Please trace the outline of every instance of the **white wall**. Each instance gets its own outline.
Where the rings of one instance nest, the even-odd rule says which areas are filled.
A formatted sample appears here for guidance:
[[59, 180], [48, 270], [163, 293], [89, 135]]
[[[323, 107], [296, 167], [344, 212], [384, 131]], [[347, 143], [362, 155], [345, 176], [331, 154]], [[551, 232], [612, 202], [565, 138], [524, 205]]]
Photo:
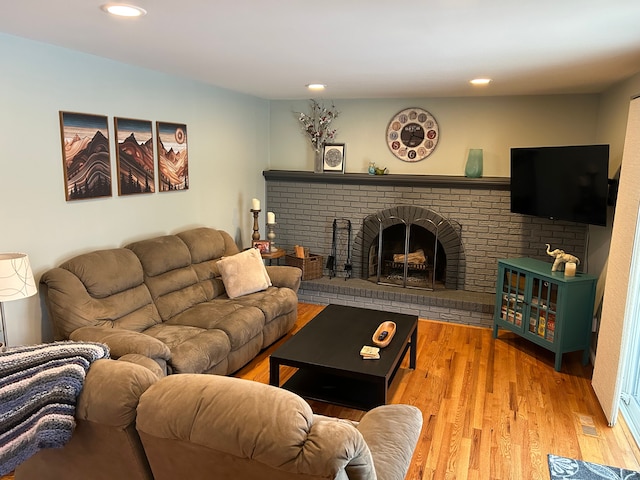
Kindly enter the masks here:
[[600, 95], [598, 114], [597, 133], [597, 141], [603, 143], [608, 143], [611, 145], [610, 154], [610, 177], [613, 176], [621, 164], [628, 118], [629, 107], [631, 98], [640, 92], [640, 72], [634, 76], [615, 85]]
[[[609, 178], [614, 178], [621, 164], [626, 131], [629, 107], [631, 97], [640, 93], [640, 73], [628, 79], [621, 82], [609, 89], [600, 96], [600, 105], [598, 111], [597, 143], [605, 143], [610, 145]], [[604, 291], [606, 276], [606, 268], [609, 252], [614, 215], [614, 209], [610, 209], [606, 227], [594, 226], [589, 226], [589, 246], [588, 250], [589, 266], [589, 272], [600, 275], [597, 294], [596, 305], [601, 302]]]
[[[599, 102], [599, 95], [563, 95], [553, 96], [394, 99], [378, 100], [335, 100], [335, 105], [342, 114], [332, 123], [338, 128], [337, 142], [346, 143], [346, 172], [365, 173], [370, 161], [381, 167], [387, 167], [391, 174], [463, 175], [469, 148], [484, 148], [484, 176], [508, 177], [510, 173], [510, 148], [517, 146], [561, 145], [594, 143], [596, 138]], [[308, 101], [271, 101], [270, 137], [271, 169], [313, 171], [313, 153], [294, 112], [309, 112]], [[385, 141], [386, 131], [389, 121], [397, 112], [413, 106], [424, 108], [434, 116], [439, 124], [440, 140], [434, 152], [424, 160], [414, 163], [403, 162], [392, 155]], [[331, 100], [324, 100], [325, 106], [331, 105]]]
[[[252, 220], [249, 212], [251, 197], [265, 198], [262, 171], [268, 167], [268, 139], [269, 103], [264, 100], [84, 54], [11, 36], [0, 34], [0, 62], [3, 66], [0, 81], [0, 197], [1, 221], [0, 252], [21, 251], [29, 254], [36, 281], [44, 271], [77, 254], [95, 249], [117, 247], [138, 239], [175, 232], [194, 226], [206, 225], [226, 230], [245, 246], [250, 242]], [[117, 197], [113, 116], [187, 124], [190, 182], [188, 191]], [[109, 116], [114, 197], [65, 202], [60, 131], [58, 114], [60, 110]], [[51, 340], [50, 327], [38, 295], [28, 299], [5, 303], [9, 341], [11, 345], [37, 343]]]
[[610, 424], [615, 424], [618, 411], [620, 390], [622, 379], [622, 349], [625, 333], [629, 335], [631, 323], [625, 314], [634, 239], [638, 220], [638, 208], [640, 204], [640, 190], [638, 186], [640, 179], [640, 98], [635, 98], [630, 104], [620, 180], [619, 198], [617, 203], [611, 241], [611, 253], [609, 259], [606, 285], [604, 289], [601, 329], [598, 339], [592, 384]]

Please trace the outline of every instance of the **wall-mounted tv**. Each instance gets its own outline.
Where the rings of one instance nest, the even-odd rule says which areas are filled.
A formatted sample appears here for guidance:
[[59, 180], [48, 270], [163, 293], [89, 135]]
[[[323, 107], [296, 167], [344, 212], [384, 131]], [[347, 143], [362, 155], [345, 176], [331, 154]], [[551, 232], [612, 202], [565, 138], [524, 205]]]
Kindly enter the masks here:
[[511, 148], [511, 211], [515, 213], [602, 226], [606, 226], [608, 182], [609, 145], [582, 145], [578, 146], [561, 146], [518, 148]]

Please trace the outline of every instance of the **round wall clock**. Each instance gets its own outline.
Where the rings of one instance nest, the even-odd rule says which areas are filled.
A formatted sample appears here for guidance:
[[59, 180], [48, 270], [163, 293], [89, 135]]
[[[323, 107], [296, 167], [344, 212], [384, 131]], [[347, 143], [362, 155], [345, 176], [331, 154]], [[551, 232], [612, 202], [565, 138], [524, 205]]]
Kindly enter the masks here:
[[417, 162], [429, 156], [435, 148], [439, 139], [439, 134], [438, 125], [434, 117], [426, 110], [419, 108], [409, 108], [399, 112], [393, 117], [389, 123], [386, 134], [386, 139], [388, 147], [395, 156], [401, 160], [407, 162]]

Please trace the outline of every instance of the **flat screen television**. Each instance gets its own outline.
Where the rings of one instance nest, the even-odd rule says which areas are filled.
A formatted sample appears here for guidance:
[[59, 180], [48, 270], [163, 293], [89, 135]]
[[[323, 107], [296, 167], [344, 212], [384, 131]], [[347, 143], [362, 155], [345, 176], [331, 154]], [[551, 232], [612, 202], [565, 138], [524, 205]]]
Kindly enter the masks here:
[[511, 149], [511, 212], [553, 219], [605, 226], [607, 215], [609, 145], [582, 145], [578, 146], [560, 146]]

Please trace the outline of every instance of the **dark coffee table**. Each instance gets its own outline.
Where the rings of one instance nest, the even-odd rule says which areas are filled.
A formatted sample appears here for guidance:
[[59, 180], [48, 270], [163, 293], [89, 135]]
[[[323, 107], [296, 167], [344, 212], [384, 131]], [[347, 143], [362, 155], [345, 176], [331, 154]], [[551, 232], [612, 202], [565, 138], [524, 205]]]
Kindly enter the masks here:
[[[270, 356], [270, 385], [280, 386], [280, 365], [296, 367], [297, 371], [282, 387], [298, 394], [305, 398], [363, 410], [367, 410], [387, 403], [387, 391], [406, 353], [410, 351], [409, 367], [415, 370], [416, 358], [418, 316], [336, 305], [329, 305]], [[366, 360], [359, 355], [363, 345], [373, 345], [372, 335], [383, 321], [392, 321], [396, 323], [396, 333], [388, 346], [380, 350], [380, 359]]]

